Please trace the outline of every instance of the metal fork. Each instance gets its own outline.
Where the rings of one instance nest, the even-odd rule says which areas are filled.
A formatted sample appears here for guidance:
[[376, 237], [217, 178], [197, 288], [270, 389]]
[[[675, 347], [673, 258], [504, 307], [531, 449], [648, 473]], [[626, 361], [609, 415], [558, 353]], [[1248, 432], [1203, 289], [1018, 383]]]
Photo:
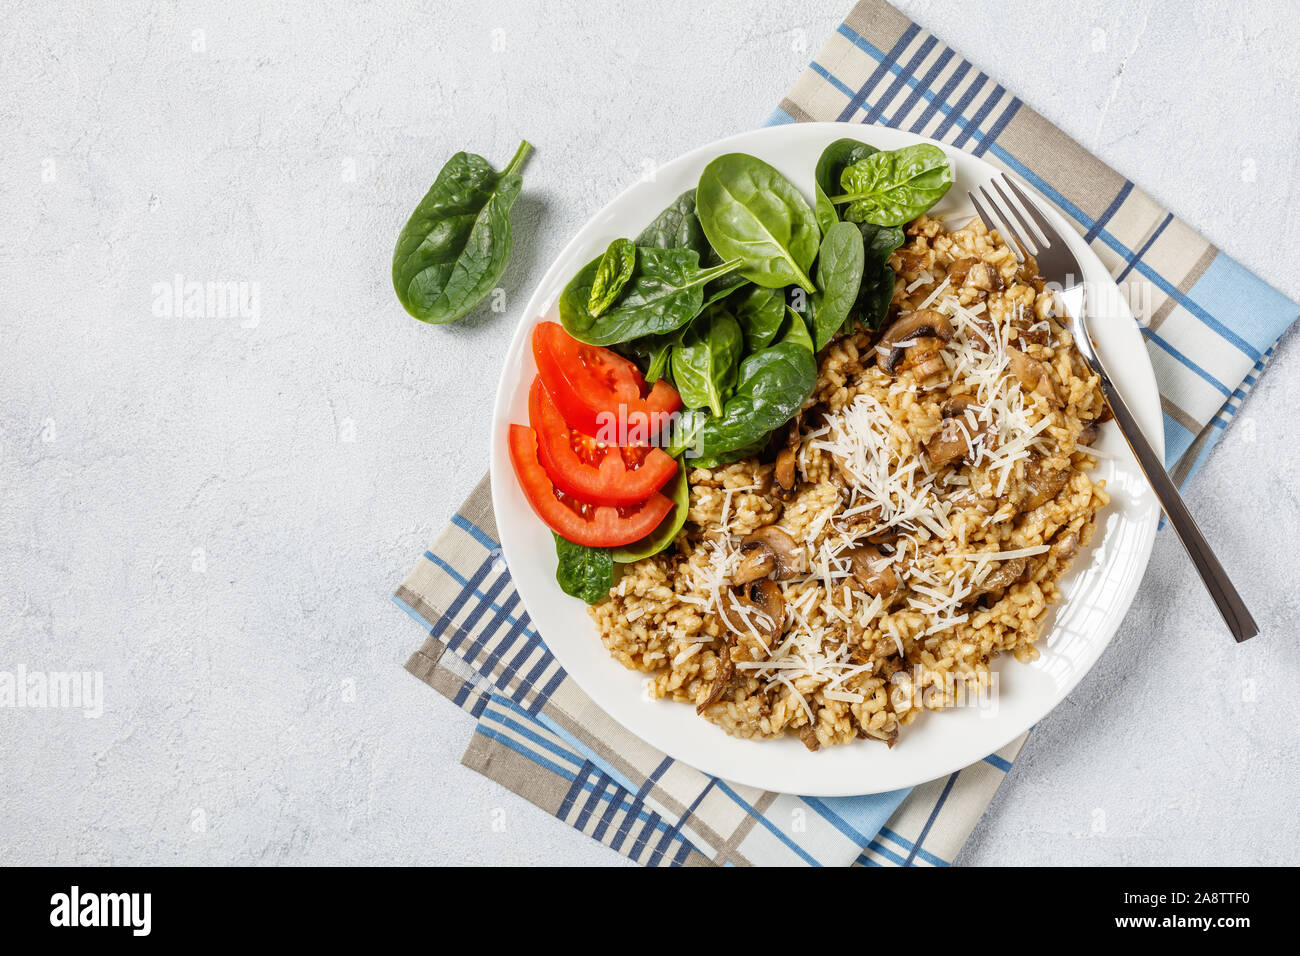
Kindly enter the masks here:
[[1210, 594], [1237, 642], [1243, 642], [1258, 633], [1258, 628], [1237, 590], [1201, 533], [1176, 488], [1098, 356], [1089, 331], [1085, 308], [1085, 288], [1081, 265], [1057, 229], [1040, 212], [1034, 200], [1009, 177], [999, 175], [968, 195], [986, 226], [999, 231], [1022, 263], [1027, 253], [1037, 259], [1039, 275], [1060, 289], [1059, 298], [1068, 316], [1075, 344], [1085, 361], [1100, 378], [1101, 389], [1120, 428], [1170, 522], [1178, 534]]

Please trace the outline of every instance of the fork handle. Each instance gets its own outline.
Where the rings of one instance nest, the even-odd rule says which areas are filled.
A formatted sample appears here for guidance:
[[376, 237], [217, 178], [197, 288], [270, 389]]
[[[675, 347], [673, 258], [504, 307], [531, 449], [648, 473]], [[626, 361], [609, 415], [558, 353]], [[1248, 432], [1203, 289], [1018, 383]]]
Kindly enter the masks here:
[[1246, 605], [1201, 532], [1157, 454], [1147, 440], [1125, 401], [1100, 364], [1089, 362], [1099, 374], [1102, 390], [1124, 437], [1135, 456], [1172, 526], [1181, 540], [1207, 589], [1237, 642], [1242, 642], [1256, 635], [1258, 628]]

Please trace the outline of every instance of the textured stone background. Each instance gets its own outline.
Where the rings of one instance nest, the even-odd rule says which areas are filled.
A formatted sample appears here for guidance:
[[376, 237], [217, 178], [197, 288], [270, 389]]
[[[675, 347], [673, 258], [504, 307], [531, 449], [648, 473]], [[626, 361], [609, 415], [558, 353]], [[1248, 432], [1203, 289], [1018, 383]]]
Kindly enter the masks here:
[[[519, 315], [478, 314], [452, 327], [424, 328], [398, 307], [386, 276], [395, 233], [447, 155], [464, 147], [503, 162], [523, 135], [534, 143], [507, 282], [514, 306], [582, 221], [645, 169], [700, 143], [759, 125], [847, 9], [849, 0], [565, 4], [344, 2], [4, 4], [0, 26], [0, 669], [102, 670], [107, 708], [99, 721], [64, 711], [0, 710], [0, 857], [4, 862], [617, 863], [622, 859], [458, 765], [470, 720], [400, 670], [420, 634], [389, 601], [390, 591], [486, 466], [489, 411], [501, 352]], [[1291, 862], [1298, 847], [1297, 565], [1300, 356], [1292, 336], [1190, 492], [1190, 504], [1242, 584], [1265, 633], [1247, 646], [1233, 647], [1173, 537], [1163, 533], [1133, 612], [1094, 672], [1042, 723], [962, 857], [964, 863]], [[929, 2], [899, 5], [1288, 295], [1297, 297], [1300, 24], [1268, 2], [1038, 4]], [[174, 277], [258, 283], [259, 320], [156, 317], [152, 287]]]

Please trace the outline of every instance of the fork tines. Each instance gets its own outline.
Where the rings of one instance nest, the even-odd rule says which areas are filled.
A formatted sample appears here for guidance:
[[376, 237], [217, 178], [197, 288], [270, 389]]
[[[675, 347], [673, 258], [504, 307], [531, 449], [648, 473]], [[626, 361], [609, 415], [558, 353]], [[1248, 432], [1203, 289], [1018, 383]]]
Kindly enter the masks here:
[[1037, 256], [1044, 250], [1052, 247], [1055, 231], [1036, 208], [1032, 200], [1008, 177], [1000, 174], [995, 176], [986, 184], [968, 193], [977, 212], [989, 228], [996, 229], [1012, 249], [1018, 260], [1023, 261], [1026, 254]]

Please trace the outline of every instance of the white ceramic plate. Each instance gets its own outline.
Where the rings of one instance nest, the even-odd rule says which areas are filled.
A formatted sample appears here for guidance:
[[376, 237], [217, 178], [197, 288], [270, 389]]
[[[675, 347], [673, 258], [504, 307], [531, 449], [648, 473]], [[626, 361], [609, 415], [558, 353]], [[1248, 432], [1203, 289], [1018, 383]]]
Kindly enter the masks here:
[[[1117, 430], [1109, 424], [1095, 447], [1105, 455], [1094, 475], [1106, 480], [1112, 503], [1099, 516], [1098, 534], [1063, 581], [1064, 601], [1053, 613], [1036, 662], [1026, 666], [1007, 656], [994, 663], [1000, 691], [990, 705], [924, 713], [903, 731], [894, 749], [867, 741], [810, 752], [796, 739], [754, 741], [735, 739], [682, 703], [650, 699], [643, 691], [644, 675], [626, 669], [607, 654], [583, 603], [562, 593], [553, 578], [556, 564], [552, 536], [527, 503], [513, 474], [506, 445], [507, 424], [527, 422], [527, 389], [535, 373], [528, 340], [534, 324], [551, 311], [560, 291], [574, 273], [618, 236], [634, 236], [682, 191], [695, 187], [701, 169], [716, 156], [733, 151], [752, 153], [779, 169], [812, 201], [814, 164], [825, 146], [839, 137], [857, 137], [887, 150], [927, 140], [897, 130], [822, 122], [772, 127], [731, 137], [685, 154], [622, 193], [589, 221], [552, 264], [527, 305], [505, 360], [495, 404], [491, 456], [493, 502], [504, 553], [515, 584], [537, 629], [566, 670], [599, 706], [639, 737], [673, 757], [715, 776], [773, 791], [825, 796], [877, 793], [914, 785], [958, 770], [1000, 749], [1044, 716], [1071, 691], [1106, 647], [1130, 604], [1150, 556], [1160, 508]], [[1133, 315], [1116, 293], [1110, 303], [1117, 317], [1094, 330], [1102, 356], [1158, 452], [1164, 448], [1159, 401], [1153, 373]], [[995, 173], [994, 167], [966, 153], [944, 147], [955, 173], [955, 185], [933, 212], [959, 224], [973, 214], [966, 193]], [[1040, 203], [1045, 213], [1069, 238], [1091, 288], [1116, 292], [1106, 268], [1057, 212]]]

